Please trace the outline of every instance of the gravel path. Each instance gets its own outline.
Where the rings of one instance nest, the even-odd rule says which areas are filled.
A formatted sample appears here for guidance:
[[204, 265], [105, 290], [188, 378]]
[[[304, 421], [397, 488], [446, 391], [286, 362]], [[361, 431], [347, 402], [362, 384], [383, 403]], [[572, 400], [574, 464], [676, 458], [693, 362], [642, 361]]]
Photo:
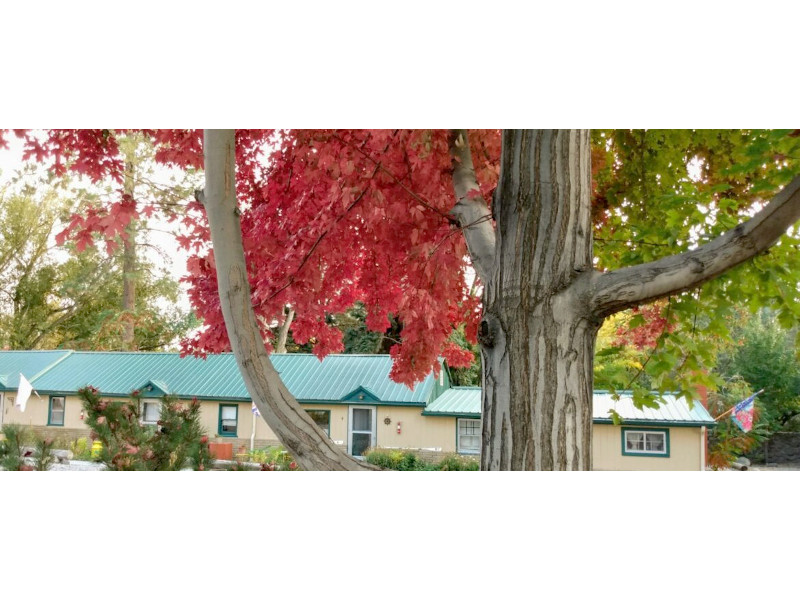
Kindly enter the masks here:
[[98, 471], [105, 470], [105, 465], [90, 461], [72, 460], [65, 464], [57, 463], [51, 466], [50, 471]]

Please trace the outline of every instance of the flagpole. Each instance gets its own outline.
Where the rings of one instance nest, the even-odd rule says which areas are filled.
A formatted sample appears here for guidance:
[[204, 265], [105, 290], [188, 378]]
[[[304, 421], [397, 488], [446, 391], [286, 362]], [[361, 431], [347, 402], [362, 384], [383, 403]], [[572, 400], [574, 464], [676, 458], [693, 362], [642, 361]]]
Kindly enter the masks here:
[[254, 449], [254, 443], [256, 432], [256, 421], [260, 414], [257, 410], [254, 403], [252, 403], [251, 413], [252, 419], [252, 428], [250, 440], [250, 451], [252, 456]]

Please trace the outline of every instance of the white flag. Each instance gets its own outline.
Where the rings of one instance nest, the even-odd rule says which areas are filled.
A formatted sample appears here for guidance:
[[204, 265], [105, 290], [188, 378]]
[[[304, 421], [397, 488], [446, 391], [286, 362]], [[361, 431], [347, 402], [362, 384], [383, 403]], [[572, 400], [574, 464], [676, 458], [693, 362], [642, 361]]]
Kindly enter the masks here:
[[20, 378], [18, 391], [15, 403], [15, 406], [20, 408], [21, 412], [25, 412], [26, 403], [30, 396], [33, 389], [31, 384], [20, 372]]
[[252, 413], [256, 416], [260, 416], [260, 413], [257, 407], [253, 401], [251, 409]]

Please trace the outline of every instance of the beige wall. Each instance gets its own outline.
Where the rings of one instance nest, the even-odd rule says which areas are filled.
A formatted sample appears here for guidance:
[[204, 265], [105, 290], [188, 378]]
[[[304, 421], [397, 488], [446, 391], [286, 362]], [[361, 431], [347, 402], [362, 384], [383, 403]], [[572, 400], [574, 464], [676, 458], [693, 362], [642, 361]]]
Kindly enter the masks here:
[[[669, 427], [670, 457], [622, 456], [620, 426], [594, 424], [593, 429], [593, 464], [595, 470], [700, 470], [704, 459], [702, 429], [694, 427]], [[377, 446], [387, 448], [427, 449], [445, 453], [456, 452], [456, 417], [421, 416], [422, 407], [377, 406]], [[67, 396], [64, 426], [47, 426], [49, 396], [33, 396], [29, 399], [24, 413], [14, 406], [15, 392], [5, 392], [2, 405], [3, 423], [13, 423], [35, 427], [38, 432], [74, 438], [88, 435], [89, 431], [80, 415], [82, 408], [80, 399], [74, 396]], [[242, 446], [249, 450], [253, 423], [255, 419], [255, 448], [279, 444], [278, 439], [263, 419], [252, 414], [250, 402], [234, 402], [202, 401], [201, 422], [213, 442], [218, 432], [219, 404], [234, 404], [238, 406], [237, 438], [221, 438], [217, 441], [231, 441], [234, 445], [234, 453]], [[347, 450], [349, 405], [302, 404], [303, 408], [330, 411], [330, 433], [332, 440]], [[401, 434], [397, 433], [397, 423], [401, 422]], [[390, 424], [383, 423], [388, 417]]]
[[3, 424], [11, 423], [34, 427], [44, 427], [48, 430], [52, 430], [56, 434], [61, 430], [75, 429], [84, 430], [88, 433], [88, 429], [80, 418], [82, 407], [80, 398], [67, 396], [65, 406], [64, 426], [47, 426], [50, 396], [43, 394], [40, 398], [33, 394], [26, 404], [26, 408], [24, 412], [13, 405], [17, 395], [12, 392], [6, 392], [3, 404]]
[[[377, 431], [377, 446], [385, 448], [398, 448], [431, 449], [447, 453], [456, 451], [456, 432], [455, 419], [446, 417], [438, 417], [422, 416], [423, 407], [404, 407], [382, 406], [378, 408]], [[397, 426], [398, 420], [401, 424], [401, 433], [397, 434]], [[384, 421], [387, 417], [392, 421], [387, 426]]]
[[[668, 428], [670, 457], [655, 457], [622, 455], [622, 426], [595, 424], [593, 428], [593, 462], [594, 470], [640, 471], [681, 471], [702, 470], [701, 462], [704, 458], [702, 430], [698, 427], [676, 427]], [[636, 427], [636, 429], [649, 429], [646, 427]], [[652, 429], [665, 429], [653, 427]]]

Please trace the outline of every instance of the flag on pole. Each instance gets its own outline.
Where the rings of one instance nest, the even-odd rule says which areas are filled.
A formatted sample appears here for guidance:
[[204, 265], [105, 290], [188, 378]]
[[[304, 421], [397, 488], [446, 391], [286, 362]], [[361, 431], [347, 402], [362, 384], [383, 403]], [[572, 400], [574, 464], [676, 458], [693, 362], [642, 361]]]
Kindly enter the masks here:
[[733, 409], [732, 414], [732, 418], [739, 428], [745, 433], [750, 431], [753, 425], [754, 409], [754, 401], [756, 396], [764, 390], [760, 390], [736, 405]]
[[257, 407], [253, 401], [251, 409], [252, 413], [256, 416], [260, 416], [260, 413]]
[[31, 383], [20, 373], [19, 387], [15, 403], [15, 406], [19, 408], [23, 413], [25, 410], [26, 404], [33, 390]]

